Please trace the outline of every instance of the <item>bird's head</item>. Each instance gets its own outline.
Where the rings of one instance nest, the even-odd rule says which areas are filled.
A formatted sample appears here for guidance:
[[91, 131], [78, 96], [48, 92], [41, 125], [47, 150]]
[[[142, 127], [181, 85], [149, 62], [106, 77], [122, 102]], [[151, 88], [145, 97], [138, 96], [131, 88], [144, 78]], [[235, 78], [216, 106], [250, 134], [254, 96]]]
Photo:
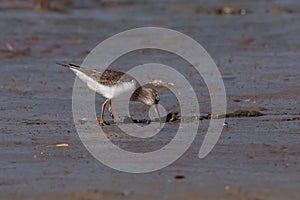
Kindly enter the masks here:
[[150, 87], [141, 87], [137, 89], [132, 96], [131, 100], [135, 101], [139, 101], [147, 105], [152, 106], [153, 106], [155, 112], [159, 120], [161, 121], [160, 115], [158, 109], [158, 105], [160, 98], [157, 91], [154, 89]]
[[156, 90], [152, 88], [149, 88], [143, 87], [140, 92], [138, 97], [140, 101], [147, 105], [151, 106], [155, 104], [159, 104], [158, 103], [160, 99], [160, 98]]

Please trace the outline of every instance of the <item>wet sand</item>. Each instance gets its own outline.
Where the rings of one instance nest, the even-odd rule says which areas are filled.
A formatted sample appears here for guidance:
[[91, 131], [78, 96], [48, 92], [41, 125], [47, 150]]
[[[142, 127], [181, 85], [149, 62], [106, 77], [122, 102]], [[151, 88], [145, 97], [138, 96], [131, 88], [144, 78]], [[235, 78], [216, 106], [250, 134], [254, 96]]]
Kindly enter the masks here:
[[[54, 5], [57, 9], [35, 12], [30, 9], [27, 4], [12, 4], [1, 2], [0, 13], [0, 87], [0, 131], [0, 199], [184, 199], [300, 199], [300, 149], [299, 145], [300, 133], [300, 73], [299, 68], [300, 54], [299, 31], [300, 3], [292, 0], [264, 2], [244, 1], [215, 1], [188, 1], [184, 3], [177, 1], [154, 2], [124, 1], [118, 2], [110, 1], [81, 3], [76, 1], [73, 5], [65, 7], [58, 3]], [[126, 70], [135, 65], [151, 62], [163, 63], [176, 68], [179, 72], [187, 74], [198, 95], [200, 108], [203, 117], [195, 141], [185, 154], [173, 164], [159, 171], [143, 174], [131, 174], [119, 172], [105, 166], [92, 157], [82, 144], [76, 132], [72, 114], [72, 89], [75, 78], [73, 73], [56, 65], [55, 62], [71, 62], [80, 64], [90, 50], [103, 40], [115, 34], [129, 29], [144, 26], [156, 26], [170, 28], [189, 35], [203, 45], [216, 62], [223, 77], [227, 94], [228, 112], [227, 119], [228, 125], [214, 149], [205, 159], [198, 159], [198, 152], [209, 124], [210, 101], [208, 92], [202, 79], [193, 74], [193, 68], [184, 61], [165, 52], [154, 50], [146, 50], [142, 52], [133, 52], [118, 59], [114, 64], [120, 70]], [[104, 127], [116, 143], [124, 143], [127, 148], [141, 151], [158, 148], [170, 139], [179, 121], [167, 125], [165, 134], [160, 135], [149, 143], [133, 141], [125, 136], [118, 134], [114, 126]], [[172, 111], [176, 105], [170, 99], [169, 94], [161, 90], [161, 102]], [[96, 102], [100, 103], [103, 99], [97, 95]], [[141, 111], [137, 107], [137, 115]]]

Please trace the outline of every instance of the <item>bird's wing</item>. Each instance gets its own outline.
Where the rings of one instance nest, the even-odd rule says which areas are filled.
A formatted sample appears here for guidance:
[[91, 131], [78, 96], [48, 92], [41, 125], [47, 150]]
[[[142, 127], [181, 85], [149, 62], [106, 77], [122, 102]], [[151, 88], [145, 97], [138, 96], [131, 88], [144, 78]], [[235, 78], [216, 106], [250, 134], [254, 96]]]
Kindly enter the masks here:
[[93, 69], [81, 68], [80, 66], [73, 64], [68, 64], [56, 63], [59, 65], [75, 70], [75, 71], [79, 71], [83, 73], [97, 82], [101, 84], [110, 86], [111, 85], [116, 85], [121, 83], [132, 82], [132, 80], [136, 80], [133, 77], [123, 72], [108, 69], [104, 70], [98, 69]]
[[107, 69], [105, 70], [90, 69], [86, 69], [80, 68], [80, 71], [84, 73], [91, 78], [101, 84], [106, 85], [115, 85], [126, 82], [132, 82], [132, 80], [134, 80], [131, 76], [126, 74], [123, 72], [112, 70]]

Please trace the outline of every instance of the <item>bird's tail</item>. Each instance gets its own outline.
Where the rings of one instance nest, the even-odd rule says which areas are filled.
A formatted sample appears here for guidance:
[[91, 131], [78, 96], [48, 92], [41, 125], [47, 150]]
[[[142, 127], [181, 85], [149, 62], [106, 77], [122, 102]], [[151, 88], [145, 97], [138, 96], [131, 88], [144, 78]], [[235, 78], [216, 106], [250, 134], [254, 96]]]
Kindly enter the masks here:
[[80, 66], [73, 64], [70, 63], [70, 64], [57, 63], [55, 63], [64, 67], [76, 69], [80, 68]]

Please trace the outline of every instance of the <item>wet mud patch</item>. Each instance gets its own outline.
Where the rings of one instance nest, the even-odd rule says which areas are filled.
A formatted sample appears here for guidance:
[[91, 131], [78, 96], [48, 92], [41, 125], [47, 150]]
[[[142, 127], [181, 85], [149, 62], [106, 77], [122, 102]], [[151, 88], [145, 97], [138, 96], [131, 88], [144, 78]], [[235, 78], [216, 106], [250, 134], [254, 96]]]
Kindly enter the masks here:
[[235, 7], [229, 6], [223, 6], [225, 7], [215, 8], [198, 8], [196, 9], [196, 13], [204, 13], [208, 14], [223, 15], [245, 15], [250, 13], [252, 12], [248, 9]]
[[300, 9], [296, 9], [284, 7], [278, 6], [273, 6], [275, 7], [271, 7], [266, 10], [266, 13], [271, 14], [281, 14], [285, 13], [294, 14], [300, 13]]
[[[258, 117], [266, 115], [256, 110], [236, 110], [235, 112], [229, 113], [225, 115], [213, 115], [209, 113], [205, 115], [195, 116], [181, 116], [179, 112], [176, 111], [170, 112], [165, 116], [161, 118], [162, 122], [169, 123], [177, 123], [181, 121], [185, 123], [194, 121], [195, 120], [209, 120], [213, 118], [229, 118], [250, 117]], [[146, 125], [151, 123], [152, 122], [159, 122], [159, 121], [158, 117], [153, 120], [142, 118], [144, 119], [134, 119], [127, 116], [122, 118], [121, 119], [121, 123], [133, 123], [144, 124]], [[298, 118], [292, 118], [288, 120], [295, 120]], [[113, 124], [112, 122], [109, 124]]]
[[226, 118], [242, 117], [256, 117], [263, 116], [264, 114], [258, 111], [254, 110], [238, 110], [236, 111], [235, 111], [231, 113], [226, 114]]
[[5, 59], [9, 59], [23, 57], [27, 57], [31, 55], [31, 51], [30, 48], [24, 48], [26, 49], [22, 49], [14, 50], [16, 49], [1, 50], [0, 53], [0, 58]]
[[176, 4], [170, 5], [166, 7], [166, 10], [176, 12], [185, 12], [198, 13], [216, 15], [245, 15], [251, 13], [251, 12], [249, 9], [241, 8], [230, 6], [225, 6], [221, 7], [211, 8], [196, 6], [195, 5], [186, 3], [187, 4]]
[[[157, 118], [156, 118], [152, 120], [144, 118], [140, 119], [136, 119], [126, 116], [127, 117], [123, 117], [120, 119], [121, 123], [130, 123], [145, 124], [150, 124], [152, 122], [160, 122], [160, 120]], [[170, 112], [165, 116], [161, 117], [161, 121], [163, 122], [169, 123], [170, 122], [175, 122], [179, 121], [181, 117], [180, 118], [179, 112], [173, 111], [175, 112]]]
[[24, 120], [20, 120], [10, 121], [12, 122], [16, 122], [18, 124], [31, 125], [70, 125], [70, 123], [62, 121], [53, 120], [49, 120], [35, 119], [22, 119]]
[[299, 121], [300, 120], [300, 116], [295, 116], [297, 117], [288, 117], [282, 118], [282, 117], [274, 119], [264, 119], [261, 121]]

